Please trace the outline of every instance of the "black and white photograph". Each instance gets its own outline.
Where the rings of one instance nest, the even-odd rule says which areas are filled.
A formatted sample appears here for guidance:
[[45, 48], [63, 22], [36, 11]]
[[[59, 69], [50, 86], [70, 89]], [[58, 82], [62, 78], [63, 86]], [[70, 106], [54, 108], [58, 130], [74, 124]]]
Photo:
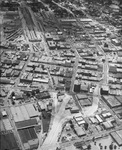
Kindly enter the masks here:
[[0, 0], [0, 150], [122, 150], [122, 0]]

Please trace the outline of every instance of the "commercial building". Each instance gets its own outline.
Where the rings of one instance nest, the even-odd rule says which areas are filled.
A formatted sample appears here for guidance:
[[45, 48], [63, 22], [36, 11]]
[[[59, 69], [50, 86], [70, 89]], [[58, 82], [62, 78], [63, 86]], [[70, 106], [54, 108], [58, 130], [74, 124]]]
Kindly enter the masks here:
[[37, 124], [37, 120], [35, 119], [31, 119], [27, 120], [21, 121], [15, 123], [16, 126], [18, 130], [21, 129], [30, 128], [31, 127], [35, 127]]
[[26, 104], [25, 107], [28, 113], [30, 118], [36, 117], [40, 115], [39, 114], [38, 110], [35, 109], [34, 104]]
[[10, 119], [5, 118], [7, 119], [3, 119], [2, 121], [6, 131], [12, 130], [13, 128], [9, 120]]
[[110, 108], [118, 107], [121, 106], [121, 103], [116, 99], [112, 96], [103, 96], [103, 100], [107, 103]]
[[24, 146], [24, 148], [27, 150], [31, 150], [39, 148], [38, 147], [38, 139], [36, 134], [34, 130], [34, 128], [29, 128], [27, 129], [22, 129], [18, 131], [19, 134], [22, 142]]
[[74, 130], [75, 130], [78, 137], [81, 137], [86, 135], [85, 131], [80, 127], [76, 125], [74, 128]]
[[8, 132], [4, 132], [6, 131], [0, 133], [2, 134], [0, 135], [1, 137], [0, 141], [1, 139], [1, 147], [0, 145], [1, 150], [9, 149], [12, 150], [19, 150], [19, 147], [14, 135], [12, 131]]
[[122, 139], [118, 134], [117, 132], [114, 132], [110, 133], [111, 136], [115, 141], [118, 145], [118, 146], [122, 146]]
[[101, 89], [101, 95], [108, 95], [109, 93], [109, 86], [102, 86]]
[[74, 85], [74, 92], [80, 92], [81, 88], [81, 84], [77, 81], [79, 80], [75, 80]]

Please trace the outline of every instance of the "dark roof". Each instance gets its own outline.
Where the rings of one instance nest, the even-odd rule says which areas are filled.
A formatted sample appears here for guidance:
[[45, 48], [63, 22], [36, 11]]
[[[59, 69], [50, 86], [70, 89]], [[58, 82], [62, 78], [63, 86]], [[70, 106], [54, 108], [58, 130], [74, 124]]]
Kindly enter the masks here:
[[37, 124], [37, 120], [35, 119], [28, 119], [30, 120], [26, 120], [18, 122], [15, 123], [17, 128], [18, 129], [27, 128], [28, 127], [35, 126]]
[[0, 145], [1, 149], [2, 150], [8, 149], [11, 150], [19, 150], [16, 139], [15, 138], [13, 133], [9, 131], [10, 132], [2, 132], [0, 133], [1, 139], [1, 147]]
[[20, 136], [23, 143], [26, 143], [30, 140], [37, 139], [37, 136], [35, 132], [34, 128], [28, 128], [26, 129], [22, 129], [18, 131]]

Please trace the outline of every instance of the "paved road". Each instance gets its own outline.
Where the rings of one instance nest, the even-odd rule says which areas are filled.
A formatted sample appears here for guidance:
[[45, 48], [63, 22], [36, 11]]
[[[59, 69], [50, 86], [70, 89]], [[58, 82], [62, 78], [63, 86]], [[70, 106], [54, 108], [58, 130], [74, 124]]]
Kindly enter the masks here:
[[84, 117], [86, 117], [94, 115], [95, 112], [97, 111], [99, 102], [100, 89], [99, 84], [98, 84], [94, 90], [93, 97], [93, 101], [92, 106], [86, 107], [82, 109], [82, 114], [83, 112]]
[[74, 82], [76, 78], [78, 66], [80, 57], [78, 53], [76, 48], [74, 48], [75, 50], [76, 58], [75, 56], [75, 61], [73, 69], [73, 73], [71, 81], [70, 93], [71, 92], [75, 91], [74, 90]]
[[74, 16], [74, 14], [71, 10], [66, 8], [67, 7], [64, 7], [58, 3], [57, 3], [52, 0], [52, 2], [58, 6], [59, 7], [66, 10], [68, 12]]
[[62, 129], [62, 124], [66, 121], [67, 117], [66, 115], [65, 117], [64, 110], [65, 112], [65, 107], [68, 102], [70, 98], [70, 96], [66, 94], [65, 93], [65, 97], [62, 103], [61, 107], [60, 107], [58, 112], [54, 117], [53, 123], [51, 129], [48, 134], [47, 137], [44, 142], [41, 148], [39, 146], [38, 150], [48, 150], [50, 145], [55, 145], [56, 141], [57, 143], [58, 137]]
[[104, 77], [103, 78], [103, 84], [108, 85], [109, 73], [109, 67], [108, 60], [107, 56], [105, 56], [105, 60], [103, 68]]
[[93, 95], [93, 101], [92, 106], [91, 106], [84, 108], [83, 107], [83, 112], [84, 116], [90, 116], [95, 115], [93, 114], [97, 111], [100, 97], [100, 90], [102, 85], [107, 85], [108, 83], [108, 71], [109, 69], [108, 64], [108, 60], [106, 56], [104, 65], [103, 70], [103, 75], [102, 80], [98, 84], [94, 90]]

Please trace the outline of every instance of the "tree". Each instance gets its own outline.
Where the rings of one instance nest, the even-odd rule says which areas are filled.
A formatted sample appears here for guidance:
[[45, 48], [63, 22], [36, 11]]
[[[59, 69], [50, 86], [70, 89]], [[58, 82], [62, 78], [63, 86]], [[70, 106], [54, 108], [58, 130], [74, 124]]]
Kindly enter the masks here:
[[27, 92], [26, 95], [28, 97], [32, 96], [31, 95], [30, 92]]
[[85, 130], [88, 130], [88, 123], [85, 123], [84, 126]]
[[90, 143], [87, 147], [88, 150], [91, 150], [91, 146]]
[[16, 102], [12, 101], [12, 105], [15, 105], [15, 103]]
[[113, 145], [111, 144], [110, 143], [109, 148], [111, 150], [113, 150]]
[[11, 95], [12, 97], [15, 96], [15, 92], [12, 92]]
[[114, 144], [114, 149], [116, 150], [117, 146], [115, 145]]
[[37, 94], [41, 92], [39, 91], [41, 90], [37, 89], [35, 90]]
[[35, 90], [32, 90], [32, 96], [35, 96]]

